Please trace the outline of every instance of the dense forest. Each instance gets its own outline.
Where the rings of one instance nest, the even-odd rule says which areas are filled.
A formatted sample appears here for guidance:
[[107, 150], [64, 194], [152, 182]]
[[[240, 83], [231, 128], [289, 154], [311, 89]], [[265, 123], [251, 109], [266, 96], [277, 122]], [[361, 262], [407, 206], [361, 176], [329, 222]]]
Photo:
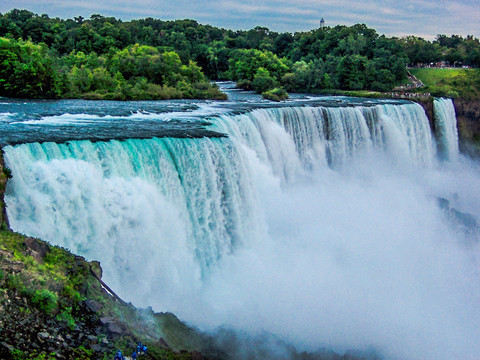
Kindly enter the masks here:
[[241, 87], [263, 93], [285, 94], [283, 90], [300, 92], [319, 91], [331, 89], [388, 91], [406, 79], [406, 64], [414, 65], [445, 61], [453, 65], [480, 66], [480, 43], [477, 38], [439, 35], [433, 43], [417, 37], [389, 38], [364, 25], [326, 27], [293, 34], [273, 32], [263, 26], [246, 31], [233, 31], [200, 24], [193, 20], [165, 21], [149, 18], [124, 22], [116, 18], [93, 15], [87, 20], [80, 16], [66, 20], [16, 9], [0, 16], [0, 96], [36, 98], [151, 99], [187, 98], [222, 98], [223, 94], [209, 80], [235, 80]]

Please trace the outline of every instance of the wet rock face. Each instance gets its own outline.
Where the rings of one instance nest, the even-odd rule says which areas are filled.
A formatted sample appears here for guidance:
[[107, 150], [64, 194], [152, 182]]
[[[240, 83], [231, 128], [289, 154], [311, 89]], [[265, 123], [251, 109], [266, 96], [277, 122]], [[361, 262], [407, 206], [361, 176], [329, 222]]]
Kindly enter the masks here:
[[480, 100], [475, 100], [455, 99], [454, 102], [457, 115], [458, 123], [459, 135], [464, 139], [480, 141]]
[[424, 109], [430, 124], [431, 129], [433, 130], [435, 129], [434, 116], [433, 100], [429, 99], [427, 100], [418, 102]]
[[0, 151], [0, 226], [4, 227], [9, 228], [8, 219], [6, 213], [6, 209], [4, 201], [4, 194], [6, 189], [6, 185], [8, 180], [11, 175], [9, 170], [5, 168], [4, 160], [3, 155], [3, 151]]
[[96, 261], [91, 261], [89, 263], [91, 271], [96, 275], [96, 277], [101, 279], [103, 274], [103, 270], [100, 264], [100, 262]]
[[[469, 100], [458, 98], [453, 100], [455, 108], [457, 120], [457, 125], [460, 144], [460, 149], [462, 153], [472, 156], [476, 158], [480, 158], [480, 100]], [[430, 123], [432, 129], [435, 130], [434, 115], [433, 103], [432, 99], [427, 101], [419, 101], [418, 103], [424, 108]]]
[[475, 100], [455, 99], [454, 102], [457, 118], [458, 130], [460, 142], [460, 148], [461, 152], [474, 158], [480, 159], [480, 100]]

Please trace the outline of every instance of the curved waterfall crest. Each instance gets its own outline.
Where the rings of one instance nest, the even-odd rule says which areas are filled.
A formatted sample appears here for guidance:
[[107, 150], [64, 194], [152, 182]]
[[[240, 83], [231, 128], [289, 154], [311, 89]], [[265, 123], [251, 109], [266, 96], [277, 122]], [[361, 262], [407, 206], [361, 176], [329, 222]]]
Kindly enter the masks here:
[[[88, 256], [95, 257], [98, 239], [121, 238], [122, 226], [139, 227], [141, 222], [124, 219], [133, 216], [131, 206], [115, 202], [120, 198], [143, 195], [134, 193], [149, 189], [158, 195], [159, 204], [150, 204], [152, 213], [160, 203], [167, 202], [176, 209], [187, 246], [192, 251], [201, 271], [232, 251], [238, 245], [255, 236], [261, 237], [266, 232], [258, 213], [257, 195], [258, 189], [253, 183], [260, 168], [284, 186], [309, 172], [330, 168], [339, 169], [374, 151], [386, 152], [394, 158], [399, 157], [422, 166], [430, 164], [435, 155], [432, 137], [425, 114], [420, 106], [414, 103], [402, 105], [381, 105], [366, 107], [292, 107], [260, 109], [238, 115], [225, 115], [212, 119], [213, 129], [228, 134], [226, 139], [153, 139], [100, 142], [72, 141], [64, 144], [46, 143], [34, 143], [5, 148], [6, 162], [15, 175], [9, 186], [7, 198], [9, 216], [13, 229], [61, 243], [75, 251], [85, 251]], [[113, 189], [115, 182], [122, 183], [122, 189]], [[95, 219], [100, 215], [105, 219], [100, 223]], [[120, 210], [111, 208], [120, 205]]]

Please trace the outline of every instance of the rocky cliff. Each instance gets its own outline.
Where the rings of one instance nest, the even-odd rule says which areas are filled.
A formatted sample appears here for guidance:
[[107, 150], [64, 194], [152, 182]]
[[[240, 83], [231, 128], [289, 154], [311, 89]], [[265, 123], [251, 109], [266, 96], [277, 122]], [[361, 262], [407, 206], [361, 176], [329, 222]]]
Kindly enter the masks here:
[[457, 116], [460, 144], [460, 148], [462, 152], [476, 158], [480, 158], [480, 99], [474, 100], [470, 100], [459, 98], [453, 100], [454, 102]]
[[[480, 100], [470, 100], [459, 98], [455, 98], [454, 102], [457, 118], [457, 124], [461, 151], [466, 154], [480, 159]], [[433, 103], [433, 99], [426, 99], [416, 101], [424, 108], [433, 131], [435, 131], [435, 127]]]
[[467, 100], [459, 98], [454, 99], [455, 108], [457, 113], [459, 135], [464, 139], [473, 141], [480, 142], [480, 100]]

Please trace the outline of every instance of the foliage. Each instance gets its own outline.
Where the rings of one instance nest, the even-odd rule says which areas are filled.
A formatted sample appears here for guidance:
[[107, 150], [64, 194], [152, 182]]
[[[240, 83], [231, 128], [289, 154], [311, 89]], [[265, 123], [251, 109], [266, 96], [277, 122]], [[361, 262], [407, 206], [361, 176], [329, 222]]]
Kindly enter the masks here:
[[266, 50], [261, 51], [254, 49], [239, 49], [232, 53], [229, 62], [229, 67], [226, 75], [230, 80], [243, 81], [239, 84], [247, 84], [260, 93], [276, 86], [276, 82], [288, 71], [288, 67], [286, 63], [286, 59], [280, 59], [270, 51]]
[[57, 359], [55, 353], [48, 354], [35, 352], [34, 353], [28, 354], [18, 349], [13, 349], [10, 353], [12, 360], [53, 360]]
[[255, 74], [252, 84], [252, 88], [258, 93], [262, 93], [268, 90], [272, 89], [277, 86], [277, 82], [275, 78], [271, 76], [269, 71], [263, 67], [259, 67], [261, 68], [258, 68]]
[[464, 38], [457, 35], [448, 36], [439, 34], [434, 42], [430, 42], [418, 37], [410, 36], [401, 39], [411, 65], [415, 65], [419, 64], [428, 65], [433, 64], [439, 61], [444, 61], [455, 67], [465, 65], [472, 67], [480, 67], [480, 40], [470, 35]]
[[16, 291], [21, 294], [23, 294], [27, 293], [27, 288], [24, 282], [24, 280], [20, 275], [16, 274], [9, 274], [6, 278], [5, 284], [8, 289], [11, 289]]
[[210, 83], [205, 77], [200, 67], [190, 59], [187, 64], [183, 64], [178, 54], [173, 51], [160, 52], [156, 47], [135, 44], [120, 50], [112, 49], [108, 57], [100, 56], [93, 52], [87, 55], [81, 51], [73, 51], [64, 57], [56, 58], [48, 50], [45, 45], [35, 45], [27, 41], [0, 38], [0, 62], [4, 65], [0, 69], [0, 96], [34, 98], [48, 97], [132, 100], [136, 99], [204, 98], [225, 98], [216, 85]]
[[40, 310], [48, 314], [53, 313], [57, 308], [58, 295], [47, 289], [34, 290], [35, 291], [31, 299], [32, 303]]
[[262, 97], [269, 100], [276, 101], [282, 101], [288, 99], [289, 97], [288, 93], [282, 88], [275, 88], [270, 90], [269, 90], [262, 93]]
[[50, 97], [54, 95], [54, 72], [51, 58], [47, 54], [47, 47], [44, 45], [35, 45], [29, 41], [17, 41], [4, 38], [0, 38], [0, 78], [0, 96], [33, 98]]
[[63, 310], [56, 316], [56, 320], [65, 322], [68, 327], [72, 330], [74, 329], [76, 324], [75, 319], [72, 314], [72, 308], [67, 308]]
[[75, 355], [75, 360], [88, 360], [92, 358], [93, 354], [94, 353], [92, 349], [87, 349], [83, 346], [79, 346], [79, 347], [73, 350]]

